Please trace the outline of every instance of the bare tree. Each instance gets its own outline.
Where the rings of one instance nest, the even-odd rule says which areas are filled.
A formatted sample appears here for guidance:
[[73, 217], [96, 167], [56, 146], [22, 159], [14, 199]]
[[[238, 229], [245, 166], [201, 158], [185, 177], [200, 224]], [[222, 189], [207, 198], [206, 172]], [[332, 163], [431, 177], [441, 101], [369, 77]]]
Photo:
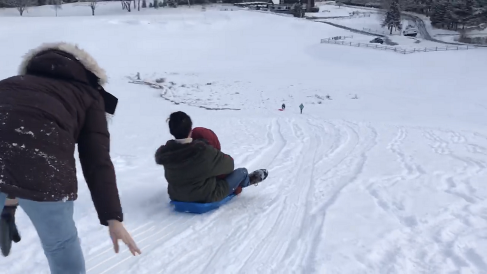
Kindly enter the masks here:
[[62, 4], [61, 0], [51, 0], [51, 4], [52, 4], [56, 14], [56, 18], [57, 16], [59, 8], [60, 9], [62, 9]]
[[18, 2], [17, 9], [18, 10], [20, 15], [23, 16], [24, 11], [27, 9], [27, 0], [18, 0], [15, 2]]
[[20, 15], [23, 16], [23, 12], [27, 9], [27, 1], [23, 0], [20, 0], [17, 2], [21, 3], [17, 6], [17, 10], [18, 10]]
[[92, 11], [92, 16], [95, 16], [95, 11], [98, 1], [96, 0], [89, 0], [91, 1], [89, 7], [90, 5], [90, 7]]
[[0, 2], [9, 7], [15, 7], [19, 12], [20, 16], [23, 16], [24, 11], [28, 9], [26, 8], [32, 4], [32, 0], [0, 0]]
[[122, 0], [122, 5], [123, 9], [127, 9], [128, 12], [131, 12], [131, 4], [132, 0]]
[[141, 4], [141, 0], [138, 0], [138, 7], [137, 8], [139, 12], [140, 10]]

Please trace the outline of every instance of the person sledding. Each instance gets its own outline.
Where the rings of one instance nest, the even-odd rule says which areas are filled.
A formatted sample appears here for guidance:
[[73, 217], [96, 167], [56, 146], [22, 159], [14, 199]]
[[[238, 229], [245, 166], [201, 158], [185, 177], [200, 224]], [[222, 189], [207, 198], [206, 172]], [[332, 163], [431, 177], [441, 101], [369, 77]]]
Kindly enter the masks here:
[[[210, 130], [199, 128], [192, 133], [192, 120], [186, 113], [179, 111], [171, 114], [168, 120], [170, 132], [175, 138], [157, 149], [155, 156], [156, 164], [163, 165], [165, 172], [165, 177], [168, 183], [168, 192], [170, 199], [174, 201], [208, 203], [220, 201], [239, 190], [239, 187], [243, 188], [260, 183], [268, 177], [268, 170], [260, 169], [249, 174], [246, 168], [239, 168], [234, 171], [234, 161], [230, 156], [218, 150], [219, 142], [215, 134]], [[193, 134], [202, 139], [193, 139]], [[201, 137], [206, 135], [211, 137]]]

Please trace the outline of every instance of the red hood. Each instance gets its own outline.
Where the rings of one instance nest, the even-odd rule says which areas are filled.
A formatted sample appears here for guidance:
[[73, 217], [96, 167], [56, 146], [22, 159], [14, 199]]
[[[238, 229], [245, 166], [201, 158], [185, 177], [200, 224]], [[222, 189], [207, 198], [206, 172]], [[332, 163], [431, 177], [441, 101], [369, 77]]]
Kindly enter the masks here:
[[218, 138], [216, 134], [210, 129], [205, 128], [201, 127], [195, 127], [192, 132], [191, 137], [196, 140], [205, 140], [209, 143], [208, 144], [212, 146], [218, 150], [221, 151], [221, 146]]

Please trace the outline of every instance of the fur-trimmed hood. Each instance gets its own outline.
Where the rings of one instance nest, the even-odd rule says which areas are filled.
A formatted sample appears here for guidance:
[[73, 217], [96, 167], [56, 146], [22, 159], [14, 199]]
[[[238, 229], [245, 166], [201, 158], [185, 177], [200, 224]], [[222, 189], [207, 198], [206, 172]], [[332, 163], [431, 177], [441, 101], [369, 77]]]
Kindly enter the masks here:
[[108, 81], [108, 79], [105, 70], [101, 68], [93, 57], [85, 51], [77, 46], [77, 45], [64, 42], [60, 42], [56, 43], [47, 43], [43, 44], [38, 47], [31, 50], [24, 55], [18, 71], [19, 75], [24, 75], [27, 73], [27, 69], [30, 63], [34, 57], [41, 53], [52, 50], [64, 52], [73, 56], [83, 65], [85, 69], [93, 73], [98, 79], [98, 83], [103, 87]]

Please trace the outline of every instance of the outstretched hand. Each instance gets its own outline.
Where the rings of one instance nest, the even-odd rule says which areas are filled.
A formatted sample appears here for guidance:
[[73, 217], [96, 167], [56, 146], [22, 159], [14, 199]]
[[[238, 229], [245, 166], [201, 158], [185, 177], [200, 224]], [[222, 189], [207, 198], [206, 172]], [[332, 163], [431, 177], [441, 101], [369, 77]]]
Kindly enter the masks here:
[[135, 256], [138, 254], [140, 255], [141, 253], [140, 249], [137, 246], [135, 242], [125, 228], [122, 223], [116, 220], [110, 220], [108, 221], [109, 225], [109, 233], [112, 240], [115, 253], [119, 253], [119, 245], [118, 241], [121, 240], [127, 245], [131, 253]]

